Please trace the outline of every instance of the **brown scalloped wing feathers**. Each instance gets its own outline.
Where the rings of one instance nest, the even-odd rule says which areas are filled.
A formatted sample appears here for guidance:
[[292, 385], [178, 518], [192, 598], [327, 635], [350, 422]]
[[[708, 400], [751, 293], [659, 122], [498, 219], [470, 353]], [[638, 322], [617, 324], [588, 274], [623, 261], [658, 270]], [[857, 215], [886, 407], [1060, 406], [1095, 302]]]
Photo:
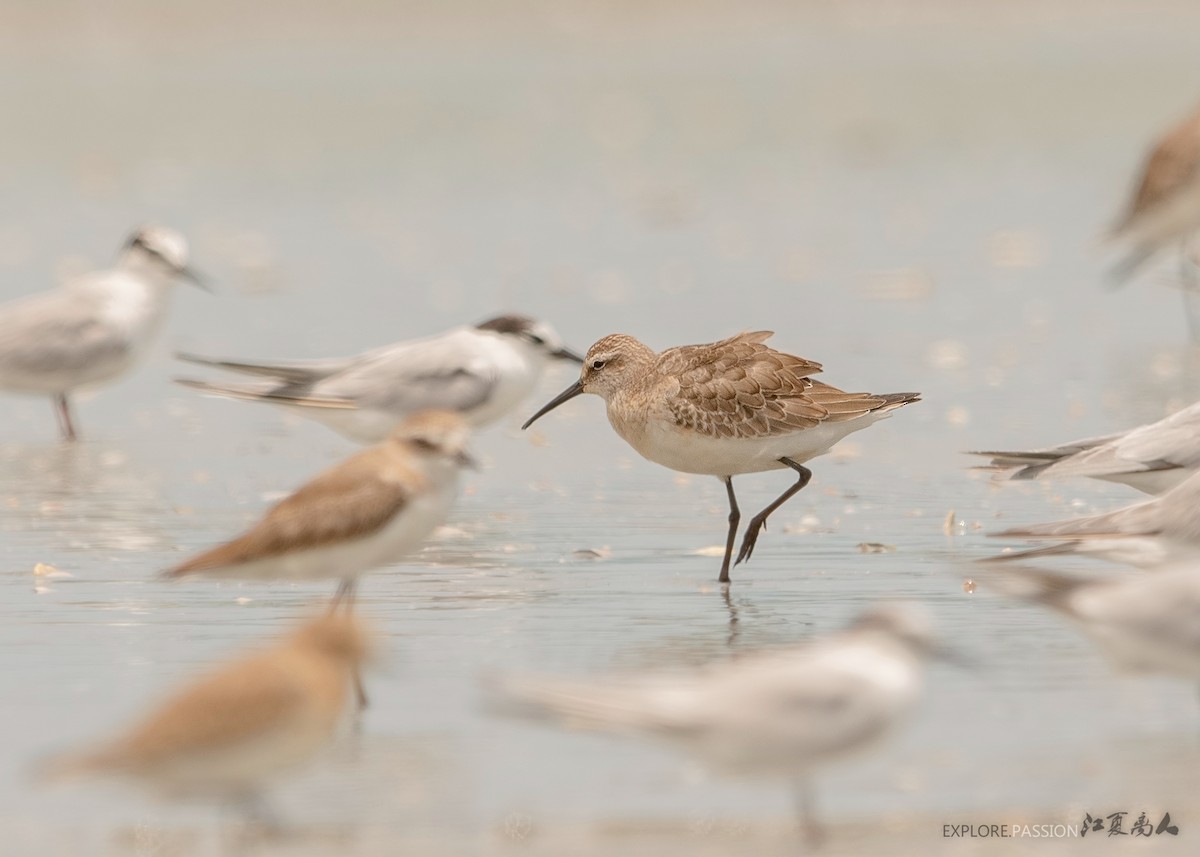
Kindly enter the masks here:
[[403, 480], [383, 479], [380, 474], [383, 468], [396, 466], [380, 458], [387, 453], [382, 449], [369, 449], [318, 476], [272, 508], [259, 523], [240, 537], [203, 553], [167, 572], [172, 577], [264, 559], [300, 550], [314, 548], [370, 535], [384, 526], [400, 512], [413, 492], [420, 489], [420, 478], [414, 473], [406, 474]]
[[708, 345], [685, 346], [664, 351], [657, 365], [662, 374], [678, 376], [679, 390], [667, 404], [679, 426], [716, 437], [767, 437], [815, 427], [825, 421], [851, 420], [888, 403], [884, 397], [845, 392], [807, 377], [822, 370], [820, 364], [772, 349], [763, 343], [772, 333], [763, 331], [742, 334]]

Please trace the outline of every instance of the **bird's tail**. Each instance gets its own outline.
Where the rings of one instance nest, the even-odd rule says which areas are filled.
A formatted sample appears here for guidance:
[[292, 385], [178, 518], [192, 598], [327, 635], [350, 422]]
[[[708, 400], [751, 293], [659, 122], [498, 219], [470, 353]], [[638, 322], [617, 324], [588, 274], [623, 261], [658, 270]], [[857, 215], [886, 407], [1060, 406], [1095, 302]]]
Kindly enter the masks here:
[[174, 383], [211, 395], [249, 401], [264, 402], [301, 407], [349, 410], [357, 407], [352, 401], [328, 397], [321, 397], [287, 392], [287, 387], [274, 387], [262, 384], [219, 384], [196, 379], [184, 378], [176, 378]]
[[1011, 551], [980, 559], [980, 563], [991, 563], [1008, 562], [1016, 560], [1024, 560], [1052, 556], [1070, 555], [1076, 553], [1076, 545], [1072, 542], [1064, 542], [1020, 551]]
[[1070, 453], [1057, 450], [1004, 451], [992, 450], [984, 451], [970, 451], [965, 454], [990, 458], [989, 463], [973, 466], [972, 470], [993, 472], [997, 480], [1022, 480], [1035, 479], [1046, 469]]
[[97, 751], [82, 753], [71, 753], [49, 757], [36, 763], [31, 773], [31, 779], [36, 783], [42, 785], [57, 785], [114, 769], [117, 764], [118, 756], [111, 748]]
[[891, 411], [909, 404], [921, 401], [922, 394], [917, 392], [901, 392], [899, 393], [875, 394], [883, 403], [872, 409], [875, 413], [885, 413]]
[[195, 364], [217, 368], [242, 374], [272, 378], [291, 383], [311, 383], [321, 379], [345, 366], [345, 359], [325, 360], [304, 360], [261, 363], [215, 358], [184, 352], [176, 352], [175, 357], [180, 360]]
[[621, 687], [534, 676], [502, 677], [487, 683], [488, 707], [502, 715], [552, 722], [569, 729], [619, 732], [631, 728], [647, 728], [655, 718], [640, 702], [639, 696]]
[[1134, 505], [1095, 515], [1022, 526], [987, 534], [991, 537], [1037, 540], [1044, 539], [1067, 540], [1117, 538], [1156, 534], [1158, 530], [1156, 516], [1161, 506], [1160, 498], [1154, 498]]
[[1064, 612], [1069, 612], [1067, 605], [1071, 595], [1081, 585], [1094, 584], [1096, 580], [1053, 572], [1027, 565], [1007, 566], [1002, 573], [990, 574], [984, 582], [1001, 594], [1027, 601], [1046, 605]]

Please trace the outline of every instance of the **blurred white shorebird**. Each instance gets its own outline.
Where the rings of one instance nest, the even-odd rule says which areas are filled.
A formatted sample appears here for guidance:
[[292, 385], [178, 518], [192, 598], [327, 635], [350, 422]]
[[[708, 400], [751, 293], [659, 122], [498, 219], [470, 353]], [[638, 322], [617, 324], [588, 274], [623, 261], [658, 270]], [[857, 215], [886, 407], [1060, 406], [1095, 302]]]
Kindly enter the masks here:
[[726, 545], [718, 582], [729, 582], [729, 569], [740, 516], [732, 484], [732, 476], [789, 467], [798, 474], [798, 481], [750, 520], [735, 565], [749, 559], [768, 516], [809, 483], [812, 473], [803, 463], [826, 452], [847, 435], [867, 427], [903, 405], [919, 401], [919, 393], [868, 394], [846, 392], [808, 377], [823, 370], [820, 364], [776, 350], [764, 344], [772, 331], [745, 332], [714, 343], [676, 347], [657, 353], [631, 336], [617, 334], [604, 337], [589, 349], [578, 381], [540, 409], [524, 424], [524, 428], [563, 403], [585, 392], [603, 397], [613, 430], [645, 458], [677, 471], [716, 476], [724, 482], [730, 507]]
[[396, 343], [347, 358], [261, 363], [218, 359], [179, 353], [179, 359], [251, 375], [265, 376], [270, 380], [245, 384], [220, 384], [181, 378], [177, 382], [205, 393], [277, 405], [322, 423], [348, 438], [361, 443], [375, 443], [384, 439], [405, 415], [430, 408], [460, 411], [473, 427], [484, 427], [509, 413], [531, 393], [547, 364], [555, 360], [581, 361], [549, 326], [522, 315], [502, 315], [472, 327], [456, 328], [433, 337]]
[[60, 780], [92, 774], [127, 778], [147, 787], [154, 795], [176, 798], [213, 798], [236, 801], [252, 812], [260, 810], [263, 788], [307, 760], [329, 742], [343, 713], [351, 679], [369, 654], [369, 640], [351, 616], [339, 613], [310, 621], [272, 647], [231, 662], [198, 679], [156, 708], [123, 736], [90, 751], [54, 759], [40, 771], [45, 779]]
[[[272, 508], [245, 534], [200, 554], [163, 573], [173, 579], [194, 575], [234, 580], [271, 581], [341, 580], [333, 605], [352, 609], [357, 577], [364, 572], [399, 560], [416, 550], [446, 517], [457, 492], [459, 472], [472, 463], [466, 449], [469, 430], [461, 415], [447, 411], [424, 411], [408, 416], [385, 442], [360, 452], [312, 479]], [[358, 688], [360, 704], [367, 704], [360, 684]]]
[[1176, 487], [1200, 469], [1200, 401], [1159, 421], [1114, 434], [1074, 441], [1054, 447], [1019, 451], [982, 451], [969, 454], [991, 457], [993, 461], [979, 469], [995, 471], [997, 480], [1052, 479], [1079, 476], [1089, 477], [1124, 484], [1149, 494], [1161, 494]]
[[1020, 565], [1007, 568], [991, 582], [1001, 593], [1043, 605], [1066, 617], [1096, 643], [1116, 671], [1165, 674], [1200, 682], [1200, 565], [1186, 563], [1148, 575], [1099, 579], [1074, 577]]
[[143, 354], [164, 320], [172, 284], [181, 277], [201, 286], [199, 278], [188, 267], [188, 248], [183, 236], [162, 226], [147, 226], [136, 231], [128, 240], [114, 268], [82, 276], [57, 289], [0, 305], [0, 391], [52, 396], [64, 440], [73, 441], [78, 438], [68, 396], [77, 390], [108, 384], [127, 372]]
[[814, 770], [867, 748], [887, 735], [920, 699], [924, 659], [942, 653], [934, 640], [928, 615], [914, 604], [894, 603], [867, 611], [846, 630], [802, 647], [749, 654], [691, 671], [648, 673], [589, 680], [518, 676], [500, 681], [497, 690], [503, 711], [551, 720], [569, 728], [630, 734], [663, 740], [692, 755], [717, 772], [733, 775], [790, 779], [795, 781], [801, 822], [810, 839], [819, 838], [810, 782]]
[[1102, 514], [1015, 528], [988, 534], [997, 538], [1054, 541], [1050, 546], [1000, 554], [985, 561], [1004, 561], [1042, 556], [1077, 554], [1086, 555], [1150, 570], [1186, 562], [1200, 562], [1200, 474], [1193, 474], [1175, 488], [1158, 497]]

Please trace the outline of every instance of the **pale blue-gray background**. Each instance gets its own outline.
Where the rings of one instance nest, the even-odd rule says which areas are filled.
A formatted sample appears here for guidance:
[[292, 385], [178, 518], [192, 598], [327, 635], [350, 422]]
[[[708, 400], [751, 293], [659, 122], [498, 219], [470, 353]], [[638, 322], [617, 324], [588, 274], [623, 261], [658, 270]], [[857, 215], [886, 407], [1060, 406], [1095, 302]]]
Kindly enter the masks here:
[[[214, 822], [209, 807], [168, 808], [99, 784], [60, 791], [31, 789], [27, 771], [41, 755], [105, 735], [197, 668], [275, 632], [333, 587], [163, 586], [153, 572], [233, 533], [286, 490], [353, 449], [326, 429], [250, 405], [200, 398], [172, 385], [174, 348], [249, 358], [343, 354], [517, 309], [551, 321], [577, 349], [619, 330], [661, 347], [769, 327], [778, 346], [824, 363], [828, 382], [857, 390], [921, 390], [927, 399], [851, 440], [846, 460], [818, 459], [812, 486], [776, 515], [750, 566], [737, 569], [730, 608], [713, 584], [718, 560], [691, 554], [723, 539], [725, 506], [719, 482], [678, 476], [639, 459], [607, 428], [599, 401], [585, 398], [538, 424], [539, 446], [515, 425], [572, 378], [553, 375], [523, 412], [476, 439], [487, 470], [470, 476], [449, 537], [412, 563], [367, 578], [361, 610], [384, 632], [389, 653], [361, 730], [275, 796], [282, 816], [339, 829], [338, 850], [407, 842], [423, 854], [503, 847], [515, 827], [599, 829], [633, 819], [708, 831], [712, 818], [783, 824], [791, 807], [785, 788], [710, 780], [687, 760], [638, 742], [557, 733], [493, 718], [483, 710], [477, 681], [497, 670], [585, 672], [687, 662], [831, 630], [878, 597], [913, 596], [931, 604], [947, 641], [972, 653], [977, 670], [933, 669], [927, 701], [907, 732], [880, 754], [832, 772], [821, 781], [823, 808], [838, 823], [919, 817], [914, 850], [942, 845], [940, 823], [999, 820], [1012, 810], [1077, 824], [1083, 810], [1170, 809], [1187, 833], [1195, 831], [1196, 689], [1175, 682], [1114, 680], [1086, 642], [1052, 616], [962, 587], [963, 561], [995, 550], [982, 531], [1132, 501], [1132, 491], [1083, 483], [1003, 492], [965, 473], [962, 449], [1059, 441], [1151, 420], [1200, 394], [1169, 263], [1121, 293], [1104, 293], [1099, 235], [1117, 214], [1148, 141], [1200, 99], [1196, 8], [1172, 3], [957, 4], [386, 4], [10, 3], [0, 35], [0, 297], [16, 297], [108, 260], [133, 225], [155, 219], [184, 230], [218, 295], [180, 288], [168, 328], [150, 360], [126, 381], [78, 404], [85, 444], [61, 451], [46, 401], [0, 399], [0, 588], [0, 833], [22, 853], [137, 853], [139, 830]], [[739, 480], [744, 510], [769, 501], [787, 482], [777, 473]], [[942, 532], [949, 511], [968, 524], [960, 536]], [[584, 563], [571, 552], [603, 547], [611, 557]], [[39, 561], [73, 576], [34, 580]], [[860, 542], [892, 544], [894, 553], [860, 554]]]

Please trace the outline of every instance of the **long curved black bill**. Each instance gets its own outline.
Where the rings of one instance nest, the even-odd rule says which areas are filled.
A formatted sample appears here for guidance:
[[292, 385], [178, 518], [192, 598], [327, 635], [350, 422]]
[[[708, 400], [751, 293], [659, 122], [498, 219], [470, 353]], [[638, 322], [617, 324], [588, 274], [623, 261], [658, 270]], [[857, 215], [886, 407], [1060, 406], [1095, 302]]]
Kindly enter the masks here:
[[558, 359], [566, 360], [581, 364], [584, 362], [584, 357], [565, 346], [551, 353], [551, 356]]
[[526, 429], [539, 418], [560, 405], [581, 394], [584, 392], [582, 381], [577, 381], [549, 402], [539, 410], [522, 425], [522, 430]]

